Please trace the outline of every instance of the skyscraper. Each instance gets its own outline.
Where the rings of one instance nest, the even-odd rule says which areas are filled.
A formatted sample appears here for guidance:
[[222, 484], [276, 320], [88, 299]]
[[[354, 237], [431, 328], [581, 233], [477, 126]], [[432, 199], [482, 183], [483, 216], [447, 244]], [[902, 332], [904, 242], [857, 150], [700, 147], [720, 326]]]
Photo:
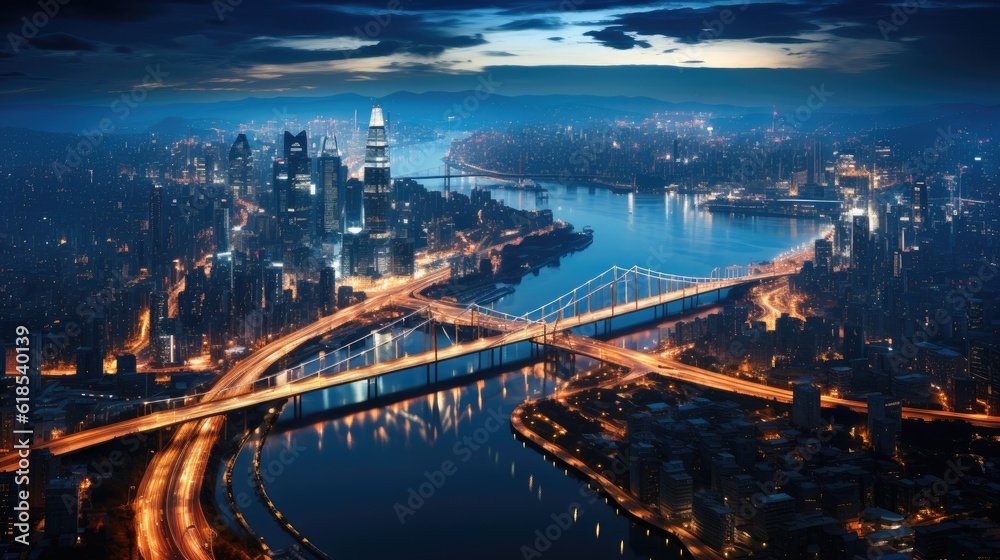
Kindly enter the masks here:
[[297, 243], [308, 238], [311, 232], [311, 228], [313, 207], [312, 203], [311, 166], [307, 151], [307, 141], [306, 132], [302, 131], [296, 135], [285, 131], [283, 157], [275, 162], [273, 187], [275, 200], [275, 212], [278, 223], [278, 235], [284, 243]]
[[869, 395], [867, 399], [868, 411], [868, 423], [869, 437], [875, 451], [884, 455], [891, 456], [895, 454], [896, 440], [902, 424], [902, 402], [897, 398], [879, 394]]
[[363, 193], [364, 187], [363, 182], [355, 178], [347, 179], [345, 186], [344, 209], [344, 231], [348, 233], [357, 233], [363, 230]]
[[821, 397], [819, 389], [812, 385], [811, 382], [806, 381], [795, 384], [793, 388], [792, 424], [798, 427], [806, 429], [818, 428], [821, 423]]
[[162, 263], [165, 244], [164, 235], [164, 226], [162, 213], [163, 209], [163, 190], [161, 186], [156, 186], [150, 191], [150, 196], [148, 214], [148, 241], [149, 245], [147, 253], [148, 261], [151, 270]]
[[911, 218], [915, 229], [919, 230], [924, 228], [927, 219], [928, 197], [927, 183], [922, 180], [918, 180], [913, 183], [911, 195], [911, 210], [912, 208]]
[[323, 139], [320, 155], [315, 158], [314, 182], [316, 186], [317, 218], [317, 235], [322, 238], [328, 238], [333, 235], [341, 232], [342, 222], [344, 214], [344, 204], [346, 173], [346, 167], [343, 166], [336, 139], [327, 137]]
[[389, 217], [390, 170], [385, 123], [380, 105], [375, 105], [372, 109], [365, 152], [363, 205], [364, 209], [364, 227], [374, 240], [386, 240], [390, 235]]
[[255, 196], [251, 186], [252, 168], [252, 152], [245, 134], [240, 133], [237, 137], [230, 149], [228, 159], [228, 185], [233, 196], [238, 199], [254, 200]]

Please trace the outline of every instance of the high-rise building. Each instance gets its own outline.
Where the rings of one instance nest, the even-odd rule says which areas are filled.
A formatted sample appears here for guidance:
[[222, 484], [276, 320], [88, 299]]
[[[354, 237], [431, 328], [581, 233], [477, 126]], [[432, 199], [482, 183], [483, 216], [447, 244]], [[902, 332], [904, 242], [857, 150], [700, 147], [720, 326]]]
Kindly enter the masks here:
[[344, 193], [344, 224], [343, 231], [346, 233], [357, 233], [362, 231], [364, 223], [363, 210], [363, 196], [364, 186], [363, 182], [355, 178], [351, 178], [346, 181]]
[[814, 250], [815, 254], [814, 258], [817, 271], [822, 275], [829, 275], [833, 269], [833, 246], [831, 241], [825, 238], [815, 239], [814, 246]]
[[315, 158], [314, 181], [316, 187], [317, 215], [317, 234], [320, 238], [327, 239], [336, 234], [341, 233], [344, 210], [345, 185], [347, 169], [343, 166], [337, 143], [336, 138], [324, 138], [320, 154]]
[[330, 266], [325, 266], [320, 270], [319, 287], [319, 301], [321, 312], [324, 316], [331, 314], [336, 310], [336, 299], [335, 270]]
[[375, 247], [371, 236], [367, 231], [358, 233], [349, 233], [344, 235], [342, 247], [342, 257], [341, 270], [343, 276], [365, 276], [375, 269], [376, 263]]
[[927, 220], [928, 202], [928, 191], [926, 182], [922, 180], [917, 180], [913, 182], [910, 201], [911, 205], [911, 219], [915, 229], [918, 230], [924, 228]]
[[1000, 347], [993, 343], [989, 336], [983, 333], [973, 333], [969, 340], [968, 365], [968, 372], [974, 383], [976, 407], [981, 411], [993, 415], [1000, 413]]
[[307, 142], [306, 131], [294, 135], [286, 130], [284, 136], [283, 157], [275, 162], [273, 187], [275, 200], [275, 212], [278, 222], [278, 235], [284, 243], [297, 243], [307, 239], [311, 234], [311, 225], [313, 218], [311, 162], [307, 152]]
[[232, 246], [231, 237], [232, 233], [231, 224], [231, 211], [228, 205], [218, 205], [213, 210], [213, 235], [215, 240], [217, 253], [225, 253], [232, 250]]
[[376, 105], [372, 108], [365, 153], [364, 176], [364, 229], [376, 240], [387, 239], [390, 234], [389, 208], [390, 180], [390, 168], [387, 144], [386, 129], [381, 107]]
[[80, 485], [78, 480], [71, 478], [59, 478], [51, 480], [45, 490], [45, 538], [54, 541], [58, 547], [67, 547], [75, 545], [79, 526], [80, 504]]
[[163, 265], [165, 244], [163, 213], [163, 188], [157, 185], [150, 192], [150, 196], [148, 214], [148, 239], [147, 262], [150, 271], [154, 271]]
[[161, 365], [169, 361], [168, 357], [160, 353], [161, 347], [160, 338], [164, 336], [170, 336], [166, 333], [169, 317], [168, 294], [162, 291], [154, 291], [150, 296], [149, 338], [150, 358], [154, 365]]
[[821, 416], [821, 397], [819, 389], [814, 386], [809, 382], [800, 382], [793, 386], [792, 424], [799, 428], [808, 429], [814, 429], [819, 427], [822, 421]]
[[867, 293], [872, 279], [872, 248], [870, 224], [870, 219], [866, 212], [860, 211], [852, 216], [851, 257], [851, 269], [852, 285], [859, 296], [867, 297]]
[[896, 440], [902, 424], [902, 403], [898, 398], [880, 394], [868, 395], [867, 401], [868, 409], [868, 427], [869, 437], [874, 449], [878, 453], [888, 456], [895, 455]]
[[252, 152], [245, 134], [240, 133], [237, 137], [230, 149], [228, 159], [228, 185], [232, 194], [236, 199], [255, 200], [256, 193], [252, 189], [252, 177], [253, 171]]
[[722, 493], [714, 491], [705, 491], [694, 495], [692, 500], [693, 526], [694, 533], [698, 536], [701, 541], [717, 550], [723, 550], [732, 545], [735, 537], [735, 513], [724, 505]]
[[750, 530], [751, 537], [760, 542], [767, 542], [775, 539], [779, 531], [779, 527], [786, 522], [791, 521], [795, 514], [795, 499], [784, 493], [777, 493], [764, 496], [757, 501], [757, 507]]
[[412, 240], [403, 238], [397, 238], [392, 240], [392, 253], [391, 257], [392, 263], [392, 275], [404, 277], [414, 275], [415, 268], [414, 253], [414, 244]]
[[693, 478], [685, 472], [683, 461], [675, 460], [662, 464], [660, 472], [659, 495], [659, 505], [660, 513], [666, 517], [673, 519], [690, 517], [692, 505], [693, 487]]

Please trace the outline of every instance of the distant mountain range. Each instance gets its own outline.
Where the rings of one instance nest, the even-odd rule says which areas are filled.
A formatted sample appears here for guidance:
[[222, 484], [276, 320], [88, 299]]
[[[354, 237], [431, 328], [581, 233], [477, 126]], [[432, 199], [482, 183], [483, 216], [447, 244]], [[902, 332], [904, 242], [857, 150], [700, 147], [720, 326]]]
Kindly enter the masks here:
[[[588, 121], [617, 119], [638, 120], [657, 112], [711, 112], [719, 130], [738, 131], [769, 124], [776, 112], [779, 124], [784, 117], [793, 115], [796, 107], [747, 107], [693, 103], [671, 103], [647, 97], [604, 97], [588, 95], [546, 95], [506, 96], [490, 93], [484, 89], [477, 91], [412, 93], [399, 92], [379, 98], [350, 94], [316, 97], [249, 98], [241, 100], [204, 103], [155, 103], [156, 91], [150, 92], [148, 100], [130, 109], [125, 117], [122, 104], [101, 106], [22, 104], [0, 107], [0, 127], [24, 128], [41, 131], [79, 133], [97, 128], [102, 119], [110, 119], [117, 132], [142, 132], [153, 129], [170, 135], [214, 128], [234, 129], [239, 123], [294, 120], [305, 121], [315, 117], [351, 119], [357, 110], [359, 126], [365, 126], [372, 103], [381, 103], [390, 120], [436, 128], [473, 129], [490, 126], [537, 122], [584, 123]], [[860, 108], [838, 107], [832, 104], [812, 112], [800, 125], [802, 129], [861, 130], [877, 126], [884, 130], [948, 126], [992, 132], [1000, 121], [1000, 107], [969, 104], [945, 104], [916, 107]]]

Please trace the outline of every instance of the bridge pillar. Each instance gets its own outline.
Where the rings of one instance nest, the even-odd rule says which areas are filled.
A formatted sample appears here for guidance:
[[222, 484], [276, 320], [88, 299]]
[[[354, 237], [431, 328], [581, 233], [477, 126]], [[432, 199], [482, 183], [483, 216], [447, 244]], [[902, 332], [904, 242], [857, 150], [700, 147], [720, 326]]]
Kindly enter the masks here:
[[451, 166], [447, 163], [445, 163], [445, 177], [444, 179], [443, 190], [446, 201], [450, 196], [450, 192]]
[[568, 377], [572, 376], [575, 372], [576, 358], [576, 354], [560, 348], [545, 346], [542, 351], [544, 359], [543, 364], [543, 368], [546, 373], [552, 373], [559, 376]]

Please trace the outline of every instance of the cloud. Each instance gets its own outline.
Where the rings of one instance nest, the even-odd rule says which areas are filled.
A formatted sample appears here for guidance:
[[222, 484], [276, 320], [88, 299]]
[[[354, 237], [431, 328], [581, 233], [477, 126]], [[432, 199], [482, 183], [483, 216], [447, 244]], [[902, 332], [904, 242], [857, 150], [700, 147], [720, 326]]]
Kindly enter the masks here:
[[44, 35], [39, 35], [30, 42], [31, 45], [38, 49], [56, 51], [93, 51], [97, 48], [96, 44], [67, 33], [60, 32]]
[[773, 44], [806, 44], [815, 42], [814, 40], [792, 37], [758, 37], [751, 40], [756, 43]]
[[621, 50], [628, 50], [635, 47], [648, 48], [651, 46], [648, 42], [639, 40], [623, 32], [621, 28], [609, 27], [601, 30], [595, 30], [584, 33], [585, 36], [590, 36], [605, 47]]
[[547, 38], [549, 41], [560, 42], [564, 40], [564, 37], [556, 36], [552, 36], [554, 37], [549, 37]]
[[487, 56], [500, 57], [512, 57], [516, 55], [506, 51], [484, 51], [483, 54]]
[[499, 26], [494, 27], [489, 29], [499, 31], [514, 31], [537, 30], [552, 30], [559, 29], [565, 26], [565, 23], [557, 17], [546, 17], [542, 18], [535, 18], [514, 20]]
[[670, 8], [621, 14], [612, 18], [611, 22], [624, 31], [650, 36], [658, 35], [678, 39], [689, 44], [715, 39], [748, 39], [775, 36], [793, 36], [805, 32], [817, 30], [821, 27], [814, 22], [808, 7], [781, 3], [761, 4], [743, 4], [728, 6], [715, 6], [700, 8]]

